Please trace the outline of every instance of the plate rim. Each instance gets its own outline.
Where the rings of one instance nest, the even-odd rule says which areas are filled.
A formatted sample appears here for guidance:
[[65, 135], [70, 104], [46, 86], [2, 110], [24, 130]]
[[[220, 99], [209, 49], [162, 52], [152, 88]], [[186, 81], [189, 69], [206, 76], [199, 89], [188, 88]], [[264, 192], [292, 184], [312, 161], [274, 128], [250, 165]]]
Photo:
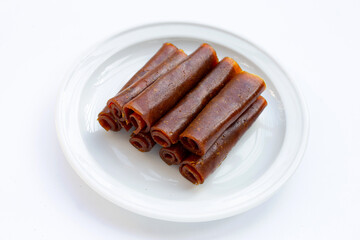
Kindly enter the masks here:
[[[58, 92], [56, 104], [55, 119], [55, 124], [57, 136], [62, 150], [68, 163], [84, 182], [93, 190], [103, 197], [116, 205], [140, 215], [162, 220], [178, 222], [203, 222], [221, 219], [242, 213], [263, 203], [281, 188], [295, 172], [302, 160], [306, 150], [308, 142], [310, 127], [310, 120], [308, 107], [303, 95], [294, 81], [274, 58], [260, 47], [243, 37], [226, 30], [216, 27], [204, 24], [187, 22], [171, 21], [167, 22], [159, 22], [148, 24], [143, 24], [133, 27], [132, 27], [106, 38], [102, 41], [99, 41], [89, 48], [84, 50], [84, 51], [71, 65], [64, 77]], [[229, 213], [206, 216], [201, 216], [194, 218], [178, 218], [175, 216], [166, 216], [143, 210], [129, 205], [115, 199], [104, 191], [90, 179], [82, 169], [76, 166], [75, 162], [72, 160], [71, 151], [66, 145], [66, 141], [61, 130], [60, 123], [60, 108], [62, 96], [67, 84], [71, 80], [70, 76], [83, 61], [88, 56], [92, 54], [95, 49], [104, 44], [122, 35], [145, 28], [160, 26], [164, 25], [173, 25], [194, 26], [211, 29], [232, 36], [253, 46], [260, 51], [276, 64], [279, 70], [284, 74], [296, 93], [302, 115], [302, 122], [304, 127], [304, 131], [301, 138], [301, 143], [291, 164], [283, 176], [274, 184], [261, 193], [257, 200], [252, 202], [245, 207], [230, 214]]]

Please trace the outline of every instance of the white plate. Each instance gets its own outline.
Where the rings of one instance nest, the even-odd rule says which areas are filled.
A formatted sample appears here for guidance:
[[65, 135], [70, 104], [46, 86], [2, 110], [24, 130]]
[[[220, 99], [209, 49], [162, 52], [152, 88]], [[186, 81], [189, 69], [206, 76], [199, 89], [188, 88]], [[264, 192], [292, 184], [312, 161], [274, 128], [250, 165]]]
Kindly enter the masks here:
[[[118, 205], [139, 214], [158, 219], [187, 222], [206, 221], [228, 217], [248, 210], [268, 199], [292, 174], [298, 166], [306, 146], [309, 122], [306, 108], [303, 100], [293, 83], [275, 61], [261, 50], [242, 38], [222, 30], [200, 25], [180, 23], [162, 23], [135, 28], [119, 34], [103, 42], [94, 48], [72, 69], [60, 91], [57, 109], [56, 123], [59, 140], [68, 161], [81, 178], [99, 194]], [[219, 59], [228, 56], [234, 58], [244, 70], [260, 75], [266, 81], [267, 89], [262, 95], [268, 100], [268, 106], [256, 122], [237, 144], [220, 167], [201, 185], [195, 186], [180, 175], [177, 166], [168, 167], [158, 156], [159, 147], [155, 147], [150, 153], [140, 153], [128, 143], [129, 134], [123, 130], [117, 133], [104, 131], [97, 122], [97, 115], [105, 105], [106, 101], [116, 93], [121, 87], [160, 47], [165, 42], [171, 42], [189, 54], [205, 41], [216, 49]]]

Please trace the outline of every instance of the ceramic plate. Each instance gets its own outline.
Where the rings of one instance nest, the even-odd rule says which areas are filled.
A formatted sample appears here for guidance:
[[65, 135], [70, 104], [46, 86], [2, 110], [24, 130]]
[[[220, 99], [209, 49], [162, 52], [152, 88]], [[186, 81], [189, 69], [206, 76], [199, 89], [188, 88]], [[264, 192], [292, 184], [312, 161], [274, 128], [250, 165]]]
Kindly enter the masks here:
[[[208, 221], [227, 217], [241, 213], [260, 204], [270, 197], [293, 173], [298, 166], [306, 146], [308, 131], [308, 116], [303, 99], [294, 84], [275, 61], [256, 46], [240, 37], [225, 31], [207, 26], [181, 23], [162, 23], [135, 28], [116, 35], [94, 47], [77, 63], [67, 76], [59, 94], [56, 121], [58, 137], [67, 159], [73, 168], [86, 183], [102, 196], [120, 206], [136, 213], [158, 219], [187, 222]], [[216, 49], [219, 59], [228, 56], [234, 58], [244, 70], [257, 74], [265, 80], [267, 88], [263, 95], [268, 100], [268, 106], [254, 124], [240, 140], [219, 168], [201, 185], [195, 186], [181, 176], [177, 166], [168, 166], [158, 157], [159, 147], [154, 147], [150, 153], [142, 153], [135, 149], [128, 141], [130, 133], [123, 130], [117, 133], [105, 131], [97, 122], [97, 115], [105, 105], [106, 101], [115, 94], [125, 83], [161, 46], [165, 42], [171, 42], [189, 54], [202, 43], [209, 43]]]

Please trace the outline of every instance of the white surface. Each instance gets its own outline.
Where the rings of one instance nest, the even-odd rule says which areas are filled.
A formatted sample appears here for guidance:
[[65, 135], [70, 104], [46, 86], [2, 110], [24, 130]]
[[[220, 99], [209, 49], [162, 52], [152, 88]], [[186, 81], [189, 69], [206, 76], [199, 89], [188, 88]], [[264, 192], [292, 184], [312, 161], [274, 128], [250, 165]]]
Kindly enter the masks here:
[[[296, 4], [285, 1], [266, 2], [248, 1], [230, 3], [183, 1], [175, 7], [164, 7], [165, 1], [159, 6], [153, 1], [146, 2], [144, 6], [137, 1], [133, 4], [110, 1], [93, 2], [83, 1], [41, 1], [23, 2], [1, 1], [0, 6], [0, 96], [1, 112], [0, 138], [2, 158], [0, 172], [0, 239], [171, 239], [202, 239], [206, 238], [253, 239], [359, 239], [360, 189], [360, 163], [358, 149], [360, 145], [360, 112], [358, 94], [360, 83], [358, 74], [360, 49], [360, 36], [358, 28], [360, 7], [358, 1], [302, 1]], [[293, 177], [277, 194], [264, 204], [244, 214], [227, 219], [208, 223], [190, 224], [169, 223], [138, 216], [109, 203], [84, 184], [68, 165], [60, 149], [55, 135], [54, 114], [56, 96], [64, 73], [79, 54], [95, 43], [119, 31], [138, 25], [163, 20], [191, 21], [213, 25], [241, 35], [260, 46], [277, 59], [298, 85], [308, 101], [311, 121], [309, 144], [302, 163]], [[207, 10], [202, 7], [209, 4]]]
[[[298, 166], [306, 148], [309, 130], [309, 119], [304, 100], [294, 85], [273, 59], [247, 41], [221, 30], [201, 25], [180, 23], [163, 23], [143, 26], [116, 35], [96, 46], [77, 63], [68, 74], [60, 90], [56, 112], [56, 126], [60, 144], [69, 163], [84, 181], [99, 194], [120, 206], [139, 214], [157, 219], [181, 222], [201, 222], [224, 218], [244, 212], [260, 204], [271, 197], [292, 175]], [[114, 96], [126, 82], [165, 42], [170, 42], [190, 54], [204, 42], [209, 43], [216, 49], [217, 56], [221, 59], [226, 56], [234, 58], [244, 70], [259, 75], [265, 80], [267, 88], [262, 94], [267, 100], [268, 105], [259, 118], [233, 149], [219, 169], [206, 179], [204, 184], [195, 186], [179, 174], [178, 166], [170, 167], [159, 158], [159, 147], [154, 147], [150, 153], [141, 153], [129, 144], [129, 133], [123, 131], [116, 133], [108, 133], [101, 127], [96, 119], [109, 97]]]

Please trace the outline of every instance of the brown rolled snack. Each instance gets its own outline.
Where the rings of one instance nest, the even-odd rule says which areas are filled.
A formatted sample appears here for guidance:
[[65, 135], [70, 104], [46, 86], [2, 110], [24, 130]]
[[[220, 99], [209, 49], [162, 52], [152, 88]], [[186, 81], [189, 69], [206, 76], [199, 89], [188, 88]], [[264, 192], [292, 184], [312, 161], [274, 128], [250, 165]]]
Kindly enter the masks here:
[[117, 120], [122, 128], [123, 128], [127, 131], [128, 131], [132, 128], [132, 124], [127, 122], [124, 120]]
[[155, 68], [150, 71], [146, 74], [140, 79], [129, 86], [125, 89], [120, 92], [114, 97], [108, 100], [107, 104], [113, 114], [119, 114], [115, 116], [119, 120], [126, 120], [122, 117], [125, 115], [121, 112], [123, 111], [123, 106], [135, 97], [145, 89], [153, 83], [161, 76], [172, 69], [188, 56], [183, 51], [178, 49], [173, 54], [168, 60], [162, 63]]
[[169, 147], [162, 147], [159, 152], [159, 154], [161, 158], [166, 164], [171, 165], [178, 165], [185, 160], [190, 153], [187, 149], [184, 148], [180, 142], [177, 143]]
[[130, 143], [141, 152], [149, 152], [153, 147], [156, 143], [153, 140], [150, 133], [142, 133], [142, 132], [138, 134], [132, 134], [129, 140]]
[[178, 49], [178, 48], [171, 43], [164, 43], [162, 46], [148, 62], [137, 72], [135, 74], [122, 88], [120, 91], [126, 88], [136, 82], [140, 79], [146, 74], [171, 57]]
[[220, 61], [212, 71], [202, 80], [183, 98], [164, 116], [151, 128], [151, 134], [156, 143], [164, 147], [168, 147], [178, 142], [180, 135], [206, 105], [225, 85], [233, 77], [237, 74], [242, 71], [238, 64], [232, 58], [226, 57], [221, 61]]
[[243, 71], [232, 78], [225, 86], [204, 108], [183, 132], [180, 136], [181, 143], [190, 151], [200, 156], [204, 155], [207, 151], [226, 128], [230, 126], [258, 97], [266, 88], [265, 82], [259, 76]]
[[182, 62], [170, 71], [159, 78], [151, 85], [136, 97], [126, 104], [123, 108], [125, 114], [125, 118], [130, 120], [136, 129], [135, 129], [134, 133], [139, 133], [140, 131], [149, 132], [152, 125], [155, 123], [168, 111], [190, 90], [213, 68], [215, 67], [218, 62], [215, 50], [209, 44], [202, 44], [197, 50], [190, 55]]
[[[121, 89], [120, 92], [140, 79], [148, 72], [155, 68], [159, 65], [165, 61], [178, 50], [173, 44], [169, 43], [164, 43], [162, 46], [148, 62], [137, 72], [134, 75]], [[100, 124], [106, 131], [110, 130], [114, 131], [118, 131], [122, 128], [119, 122], [107, 106], [98, 114], [98, 120]]]
[[203, 183], [206, 178], [220, 165], [237, 142], [242, 136], [250, 127], [255, 121], [267, 105], [266, 100], [260, 96], [232, 125], [226, 129], [210, 148], [203, 156], [199, 156], [195, 154], [191, 154], [188, 158], [181, 163], [179, 170], [182, 175], [187, 179], [194, 184], [198, 185]]
[[100, 125], [107, 131], [111, 130], [112, 131], [120, 131], [122, 127], [115, 118], [108, 107], [106, 106], [98, 115], [98, 119], [97, 119]]

